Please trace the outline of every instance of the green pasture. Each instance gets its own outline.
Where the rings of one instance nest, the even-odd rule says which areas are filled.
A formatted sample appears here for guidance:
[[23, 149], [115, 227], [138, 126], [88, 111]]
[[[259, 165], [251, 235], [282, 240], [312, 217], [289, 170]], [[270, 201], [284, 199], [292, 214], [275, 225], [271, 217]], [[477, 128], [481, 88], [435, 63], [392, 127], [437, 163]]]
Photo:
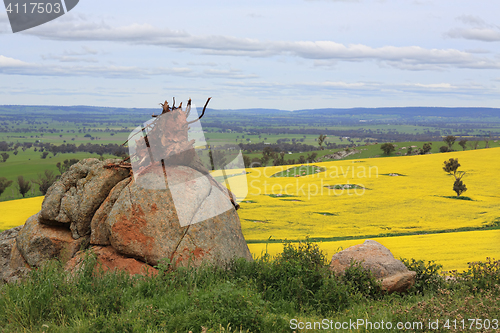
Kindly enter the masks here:
[[[41, 159], [42, 152], [34, 152], [33, 147], [25, 151], [19, 150], [18, 154], [14, 155], [12, 151], [7, 152], [10, 156], [6, 162], [0, 162], [0, 177], [4, 177], [14, 182], [0, 195], [0, 201], [11, 200], [23, 198], [16, 188], [16, 181], [18, 176], [22, 175], [25, 179], [30, 180], [37, 179], [38, 174], [42, 174], [45, 170], [52, 170], [56, 175], [60, 173], [56, 166], [58, 162], [62, 162], [67, 159], [99, 158], [99, 155], [82, 152], [60, 154], [59, 152], [55, 157], [51, 152], [45, 159]], [[41, 195], [37, 184], [32, 184], [32, 190], [25, 197], [37, 196]], [[114, 156], [104, 154], [103, 158], [117, 158]]]
[[[357, 151], [353, 154], [345, 157], [342, 159], [359, 159], [390, 156], [403, 156], [407, 153], [409, 146], [416, 146], [413, 150], [421, 149], [426, 142], [398, 142], [392, 143], [397, 146], [394, 151], [389, 155], [384, 154], [380, 147], [385, 142], [381, 142], [377, 144], [373, 144], [357, 146], [353, 148], [349, 148], [352, 153], [353, 150]], [[306, 158], [313, 153], [317, 153], [317, 158], [315, 159], [321, 158], [325, 161], [333, 160], [329, 158], [322, 158], [326, 155], [331, 155], [343, 149], [325, 149], [316, 151], [297, 153], [290, 153], [286, 152], [285, 160], [295, 159], [296, 164], [301, 155]], [[439, 147], [446, 145], [446, 143], [442, 141], [432, 141], [432, 149], [430, 153], [440, 153]], [[252, 159], [255, 158], [262, 158], [262, 152], [253, 152], [244, 154]], [[500, 142], [498, 139], [497, 142], [491, 141], [489, 143], [489, 148], [500, 147]], [[457, 141], [451, 148], [457, 151], [462, 151], [462, 147], [458, 145]], [[480, 141], [478, 145], [477, 149], [484, 149], [486, 145], [484, 141]], [[468, 143], [465, 150], [472, 150]], [[270, 160], [267, 165], [272, 165], [272, 161]], [[402, 149], [404, 147], [407, 149]]]

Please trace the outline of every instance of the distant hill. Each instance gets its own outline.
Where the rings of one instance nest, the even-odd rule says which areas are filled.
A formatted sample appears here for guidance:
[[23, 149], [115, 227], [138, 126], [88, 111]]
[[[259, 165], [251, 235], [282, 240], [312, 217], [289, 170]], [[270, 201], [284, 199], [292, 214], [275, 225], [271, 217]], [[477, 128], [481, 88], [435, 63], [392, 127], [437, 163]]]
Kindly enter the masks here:
[[[240, 109], [215, 109], [207, 108], [207, 113], [244, 113], [248, 115], [257, 115], [261, 116], [270, 115], [335, 115], [396, 115], [406, 117], [470, 117], [474, 118], [489, 117], [500, 117], [500, 108], [468, 107], [381, 107], [379, 108], [333, 108], [311, 109], [294, 110], [294, 111], [275, 109], [258, 108]], [[18, 105], [0, 105], [0, 115], [10, 115], [13, 113], [18, 115], [27, 114], [33, 115], [40, 114], [49, 115], [54, 114], [97, 114], [101, 113], [114, 114], [133, 114], [137, 115], [144, 114], [152, 114], [161, 112], [161, 108], [124, 108], [116, 107], [78, 106]], [[201, 107], [197, 108], [201, 111]]]
[[420, 116], [427, 117], [433, 116], [438, 117], [470, 117], [474, 118], [487, 117], [500, 117], [500, 108], [465, 107], [382, 107], [380, 108], [359, 108], [339, 109], [335, 108], [317, 109], [307, 109], [294, 111], [294, 113], [305, 114], [341, 115], [346, 114], [354, 114], [358, 115], [365, 114], [369, 114], [398, 115], [408, 117], [416, 117]]

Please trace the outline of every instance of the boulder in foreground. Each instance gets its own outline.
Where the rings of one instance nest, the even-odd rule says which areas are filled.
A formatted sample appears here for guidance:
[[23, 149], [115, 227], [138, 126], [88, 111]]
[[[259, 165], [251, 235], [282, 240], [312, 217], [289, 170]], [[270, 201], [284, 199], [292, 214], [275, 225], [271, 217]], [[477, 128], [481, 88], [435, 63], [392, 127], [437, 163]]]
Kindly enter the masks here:
[[[0, 281], [10, 282], [22, 277], [33, 268], [41, 267], [47, 260], [60, 259], [70, 271], [81, 262], [82, 251], [91, 247], [104, 271], [117, 269], [133, 274], [155, 274], [155, 265], [166, 259], [175, 265], [196, 267], [204, 263], [223, 265], [233, 259], [242, 257], [253, 260], [242, 233], [239, 217], [227, 194], [222, 192], [207, 176], [188, 166], [170, 165], [163, 169], [159, 166], [153, 166], [136, 183], [128, 165], [120, 160], [108, 160], [86, 159], [75, 164], [49, 189], [43, 202], [41, 211], [28, 219], [24, 225], [0, 233]], [[162, 184], [163, 189], [151, 189], [150, 184]], [[184, 225], [181, 220], [198, 222]], [[174, 189], [177, 195], [173, 197]]]
[[415, 281], [416, 272], [411, 271], [400, 261], [396, 259], [388, 249], [376, 241], [371, 240], [367, 240], [362, 244], [356, 245], [348, 248], [333, 255], [330, 265], [330, 269], [337, 274], [343, 274], [352, 262], [359, 262], [363, 268], [371, 271], [375, 277], [381, 282], [382, 288], [386, 293], [399, 292], [404, 292], [414, 285]]

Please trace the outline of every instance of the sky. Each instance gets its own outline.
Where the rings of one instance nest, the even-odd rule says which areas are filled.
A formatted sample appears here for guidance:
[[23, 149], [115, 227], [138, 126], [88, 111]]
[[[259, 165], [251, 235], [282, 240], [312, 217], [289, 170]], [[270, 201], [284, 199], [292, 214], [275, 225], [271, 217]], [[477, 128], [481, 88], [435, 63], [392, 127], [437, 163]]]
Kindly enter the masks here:
[[159, 102], [175, 97], [178, 102], [191, 98], [200, 107], [211, 96], [210, 108], [218, 109], [267, 108], [287, 110], [330, 108], [411, 106], [449, 106], [500, 107], [500, 2], [496, 0], [435, 0], [236, 0], [205, 1], [117, 0], [80, 0], [79, 4], [67, 14], [43, 25], [13, 34], [4, 7], [0, 8], [0, 105], [79, 105], [156, 108]]

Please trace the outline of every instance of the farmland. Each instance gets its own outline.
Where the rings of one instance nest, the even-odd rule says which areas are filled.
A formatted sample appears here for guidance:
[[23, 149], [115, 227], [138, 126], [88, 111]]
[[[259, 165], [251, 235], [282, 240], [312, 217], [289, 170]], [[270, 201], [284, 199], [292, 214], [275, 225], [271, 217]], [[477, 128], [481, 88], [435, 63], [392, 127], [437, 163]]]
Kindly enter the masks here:
[[[500, 159], [500, 148], [482, 150], [428, 155], [318, 163], [314, 165], [326, 168], [324, 172], [293, 178], [268, 177], [289, 167], [287, 166], [252, 170], [247, 176], [249, 187], [249, 194], [241, 204], [240, 216], [245, 236], [253, 253], [260, 254], [266, 251], [276, 253], [281, 249], [281, 245], [270, 242], [274, 239], [303, 239], [306, 235], [320, 242], [320, 247], [331, 255], [341, 248], [360, 243], [367, 238], [375, 238], [392, 249], [395, 255], [403, 257], [411, 256], [441, 262], [445, 269], [465, 269], [468, 261], [484, 260], [487, 256], [498, 257], [500, 253], [500, 229], [500, 202], [500, 196], [496, 190], [500, 184], [497, 172]], [[444, 159], [458, 158], [467, 176], [463, 179], [469, 190], [463, 194], [472, 200], [459, 200], [454, 197], [452, 177], [441, 169]], [[330, 185], [356, 184], [361, 188], [335, 188]]]
[[[367, 238], [373, 238], [390, 248], [397, 257], [414, 257], [418, 259], [433, 260], [443, 264], [445, 270], [466, 269], [468, 261], [483, 260], [487, 257], [500, 257], [500, 195], [497, 190], [500, 184], [497, 172], [500, 161], [500, 148], [493, 148], [468, 151], [426, 155], [377, 158], [315, 163], [318, 168], [298, 165], [248, 169], [246, 175], [231, 177], [232, 181], [247, 181], [248, 193], [242, 200], [239, 214], [244, 235], [254, 256], [258, 256], [265, 252], [276, 253], [282, 249], [281, 240], [301, 240], [307, 236], [316, 241], [325, 252], [331, 255], [339, 249], [363, 242]], [[453, 178], [442, 170], [443, 161], [450, 158], [458, 158], [461, 165], [460, 170], [466, 171], [465, 183], [468, 189], [462, 196], [471, 200], [458, 200], [452, 189]], [[10, 209], [22, 202], [30, 203], [22, 210], [28, 215], [39, 210], [41, 200], [34, 198], [1, 203], [0, 209], [12, 215], [16, 209]], [[10, 218], [0, 217], [0, 229], [22, 224], [25, 218], [20, 216], [16, 224]], [[293, 168], [291, 177], [286, 176], [289, 168]]]
[[[396, 256], [439, 261], [447, 269], [464, 269], [468, 260], [483, 260], [488, 256], [499, 257], [500, 251], [500, 208], [498, 167], [500, 160], [500, 120], [497, 109], [471, 108], [383, 108], [379, 109], [342, 109], [285, 111], [281, 110], [208, 110], [202, 122], [205, 137], [211, 146], [238, 145], [250, 160], [263, 158], [263, 147], [268, 147], [276, 154], [283, 152], [285, 162], [317, 153], [316, 161], [306, 165], [286, 165], [262, 168], [247, 168], [247, 174], [231, 177], [231, 183], [247, 183], [249, 192], [242, 194], [239, 213], [245, 237], [253, 254], [259, 257], [263, 252], [278, 253], [284, 240], [296, 241], [308, 237], [317, 242], [328, 255], [369, 238], [374, 238], [390, 248]], [[24, 223], [25, 219], [39, 210], [42, 199], [38, 186], [33, 183], [24, 200], [17, 190], [15, 182], [19, 175], [33, 181], [46, 170], [61, 174], [55, 165], [69, 159], [98, 158], [116, 158], [113, 154], [76, 150], [83, 145], [120, 145], [125, 142], [131, 130], [150, 119], [157, 109], [135, 109], [90, 107], [0, 106], [0, 142], [9, 145], [1, 153], [9, 154], [8, 160], [0, 163], [0, 176], [14, 182], [0, 196], [0, 230]], [[443, 161], [452, 157], [459, 159], [468, 190], [461, 196], [471, 200], [458, 200], [453, 191], [453, 177], [442, 170]], [[450, 153], [440, 153], [445, 135], [456, 135], [457, 139]], [[429, 154], [405, 156], [409, 148], [420, 149], [426, 141], [433, 143]], [[385, 156], [380, 148], [383, 142], [394, 142], [395, 152]], [[347, 150], [350, 154], [339, 160], [333, 160], [332, 153]], [[54, 147], [74, 145], [73, 152], [58, 152]], [[321, 150], [318, 144], [318, 134], [328, 135]], [[462, 148], [457, 144], [461, 137], [470, 141]], [[43, 159], [42, 148], [47, 154]]]

